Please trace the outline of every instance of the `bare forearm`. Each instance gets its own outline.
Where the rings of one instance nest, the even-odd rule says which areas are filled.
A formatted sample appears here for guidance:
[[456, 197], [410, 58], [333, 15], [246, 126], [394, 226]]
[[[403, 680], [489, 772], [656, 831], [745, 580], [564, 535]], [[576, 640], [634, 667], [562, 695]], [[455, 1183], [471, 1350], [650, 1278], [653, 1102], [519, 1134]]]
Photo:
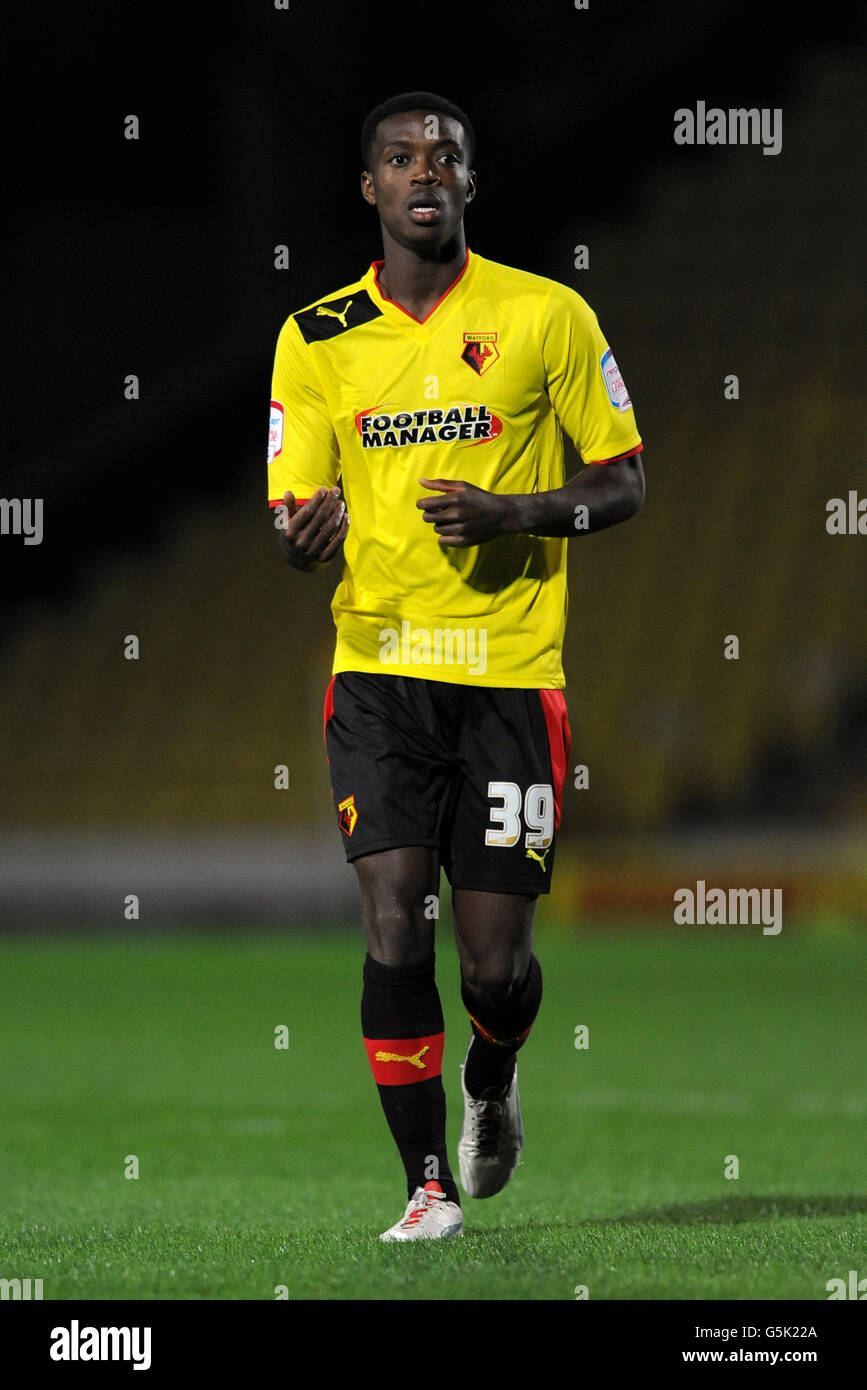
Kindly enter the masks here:
[[601, 530], [629, 519], [640, 509], [644, 499], [644, 475], [641, 461], [635, 456], [612, 464], [590, 465], [559, 489], [533, 494], [515, 495], [510, 499], [514, 506], [514, 530], [542, 536], [565, 537]]

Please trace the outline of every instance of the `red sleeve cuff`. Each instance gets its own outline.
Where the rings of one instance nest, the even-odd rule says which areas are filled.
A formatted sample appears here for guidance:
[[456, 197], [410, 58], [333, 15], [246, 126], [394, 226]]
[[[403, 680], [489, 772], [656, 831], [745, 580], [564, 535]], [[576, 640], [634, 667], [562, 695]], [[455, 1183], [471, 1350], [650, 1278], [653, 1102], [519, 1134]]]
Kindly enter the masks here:
[[[278, 506], [283, 505], [283, 498], [282, 497], [275, 499], [269, 499], [268, 504], [268, 508], [275, 508]], [[296, 505], [299, 506], [304, 505], [309, 499], [296, 498]]]
[[640, 443], [633, 448], [621, 454], [604, 459], [589, 461], [588, 466], [602, 465], [622, 460], [643, 451], [643, 443]]

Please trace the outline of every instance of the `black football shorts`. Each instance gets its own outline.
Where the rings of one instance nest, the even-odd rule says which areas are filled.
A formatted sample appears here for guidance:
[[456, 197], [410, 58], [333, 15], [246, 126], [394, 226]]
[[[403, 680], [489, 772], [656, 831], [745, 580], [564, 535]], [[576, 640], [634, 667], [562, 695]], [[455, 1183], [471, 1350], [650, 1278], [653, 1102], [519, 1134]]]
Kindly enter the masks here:
[[348, 861], [396, 847], [419, 846], [439, 849], [440, 862], [452, 887], [519, 894], [549, 893], [564, 781], [571, 751], [571, 734], [562, 690], [488, 688], [386, 674], [343, 672], [332, 678], [325, 698], [324, 733], [336, 814]]

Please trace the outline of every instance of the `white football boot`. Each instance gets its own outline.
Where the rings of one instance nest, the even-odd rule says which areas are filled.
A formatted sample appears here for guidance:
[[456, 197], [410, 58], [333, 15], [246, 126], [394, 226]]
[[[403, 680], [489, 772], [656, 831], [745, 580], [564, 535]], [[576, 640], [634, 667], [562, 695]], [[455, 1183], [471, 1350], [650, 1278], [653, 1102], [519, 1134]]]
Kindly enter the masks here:
[[461, 1185], [468, 1195], [477, 1198], [489, 1197], [499, 1193], [512, 1177], [520, 1161], [524, 1139], [517, 1078], [517, 1065], [510, 1085], [506, 1089], [487, 1088], [478, 1100], [470, 1096], [464, 1083], [464, 1063], [461, 1068], [461, 1080], [464, 1099], [464, 1116], [458, 1143], [458, 1154]]
[[429, 1181], [422, 1187], [418, 1186], [407, 1205], [404, 1217], [396, 1224], [380, 1235], [380, 1240], [387, 1242], [429, 1239], [442, 1239], [463, 1234], [462, 1212], [459, 1204], [447, 1200], [440, 1184], [435, 1181]]

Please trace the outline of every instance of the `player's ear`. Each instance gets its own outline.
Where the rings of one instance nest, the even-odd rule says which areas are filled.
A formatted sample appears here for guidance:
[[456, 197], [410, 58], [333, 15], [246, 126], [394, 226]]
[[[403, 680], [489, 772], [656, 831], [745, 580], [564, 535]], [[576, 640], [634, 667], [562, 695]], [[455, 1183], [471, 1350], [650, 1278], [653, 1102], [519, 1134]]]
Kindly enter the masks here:
[[361, 175], [361, 188], [362, 196], [368, 204], [376, 206], [376, 197], [374, 189], [372, 177], [368, 170], [364, 170]]
[[466, 202], [468, 203], [472, 201], [476, 195], [477, 189], [476, 174], [475, 170], [468, 171]]

